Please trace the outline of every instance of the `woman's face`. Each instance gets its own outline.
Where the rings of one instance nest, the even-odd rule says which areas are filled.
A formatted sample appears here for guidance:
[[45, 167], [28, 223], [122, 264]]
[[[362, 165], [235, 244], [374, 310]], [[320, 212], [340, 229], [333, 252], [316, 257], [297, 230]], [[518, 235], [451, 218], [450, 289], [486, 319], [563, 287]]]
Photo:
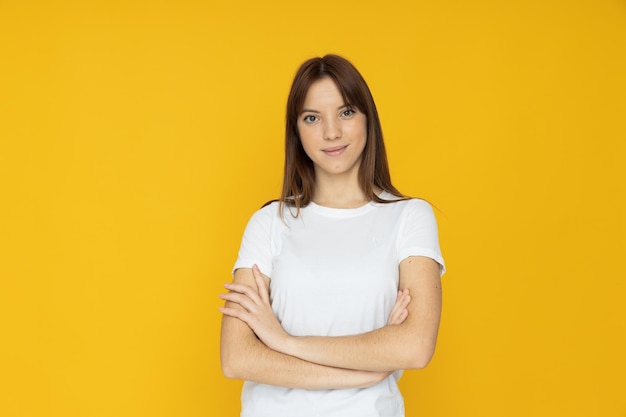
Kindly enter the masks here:
[[356, 108], [347, 106], [333, 80], [329, 78], [322, 78], [311, 85], [306, 95], [302, 110], [299, 115], [297, 124], [302, 144], [305, 151], [314, 164], [316, 180], [320, 180], [325, 177], [344, 176], [357, 176], [363, 150], [365, 146], [367, 137], [366, 116]]

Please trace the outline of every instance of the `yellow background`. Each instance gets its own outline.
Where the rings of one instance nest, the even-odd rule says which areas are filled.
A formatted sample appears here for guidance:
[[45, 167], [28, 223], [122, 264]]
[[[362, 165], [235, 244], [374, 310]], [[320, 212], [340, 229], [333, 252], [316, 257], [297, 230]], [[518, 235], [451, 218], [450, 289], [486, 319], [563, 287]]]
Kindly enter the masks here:
[[334, 51], [347, 57], [363, 72], [378, 102], [395, 183], [404, 193], [424, 197], [438, 207], [442, 247], [449, 271], [444, 278], [445, 304], [437, 354], [427, 370], [406, 372], [402, 382], [409, 416], [626, 416], [625, 160], [626, 122], [626, 2], [617, 0], [445, 1], [274, 2], [240, 1], [0, 1], [0, 259], [0, 416], [237, 416], [240, 382], [223, 379], [218, 365], [219, 293], [229, 276], [246, 220], [264, 202], [278, 195], [281, 180], [284, 107], [289, 84], [299, 63], [312, 56]]

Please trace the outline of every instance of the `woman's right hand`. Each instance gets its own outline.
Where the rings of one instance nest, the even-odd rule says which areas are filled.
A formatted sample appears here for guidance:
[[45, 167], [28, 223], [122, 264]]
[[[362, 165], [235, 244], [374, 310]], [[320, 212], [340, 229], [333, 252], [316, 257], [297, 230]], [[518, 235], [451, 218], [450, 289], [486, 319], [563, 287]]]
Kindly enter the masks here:
[[407, 307], [411, 300], [410, 294], [408, 289], [398, 291], [397, 297], [396, 301], [391, 311], [387, 324], [387, 326], [396, 325], [402, 324], [408, 316], [408, 312]]

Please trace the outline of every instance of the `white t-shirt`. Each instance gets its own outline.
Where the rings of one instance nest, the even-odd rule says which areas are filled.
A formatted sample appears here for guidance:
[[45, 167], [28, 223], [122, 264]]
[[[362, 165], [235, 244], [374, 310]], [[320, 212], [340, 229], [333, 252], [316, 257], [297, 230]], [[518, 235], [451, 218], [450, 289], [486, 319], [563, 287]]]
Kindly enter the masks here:
[[[311, 203], [294, 218], [285, 207], [284, 218], [280, 216], [276, 202], [256, 211], [247, 225], [234, 269], [258, 265], [261, 271], [271, 278], [270, 289], [273, 310], [286, 331], [294, 336], [338, 336], [364, 333], [385, 326], [398, 292], [400, 262], [408, 256], [427, 256], [439, 263], [442, 275], [445, 268], [438, 241], [437, 223], [430, 205], [423, 200], [412, 199], [386, 203], [370, 203], [355, 209], [334, 209]], [[400, 370], [374, 386], [362, 389], [311, 390], [285, 388], [245, 381], [242, 396], [242, 417], [352, 417], [404, 417], [404, 402], [396, 384], [401, 375]], [[391, 194], [384, 192], [379, 197], [389, 200], [396, 200]]]

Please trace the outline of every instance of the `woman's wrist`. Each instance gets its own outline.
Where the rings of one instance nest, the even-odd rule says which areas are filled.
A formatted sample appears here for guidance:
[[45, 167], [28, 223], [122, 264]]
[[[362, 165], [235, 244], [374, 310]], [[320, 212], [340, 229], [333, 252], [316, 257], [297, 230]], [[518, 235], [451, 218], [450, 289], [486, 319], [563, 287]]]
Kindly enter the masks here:
[[292, 356], [298, 357], [298, 353], [301, 345], [301, 337], [294, 336], [287, 334], [282, 342], [279, 347], [279, 352], [285, 354]]

